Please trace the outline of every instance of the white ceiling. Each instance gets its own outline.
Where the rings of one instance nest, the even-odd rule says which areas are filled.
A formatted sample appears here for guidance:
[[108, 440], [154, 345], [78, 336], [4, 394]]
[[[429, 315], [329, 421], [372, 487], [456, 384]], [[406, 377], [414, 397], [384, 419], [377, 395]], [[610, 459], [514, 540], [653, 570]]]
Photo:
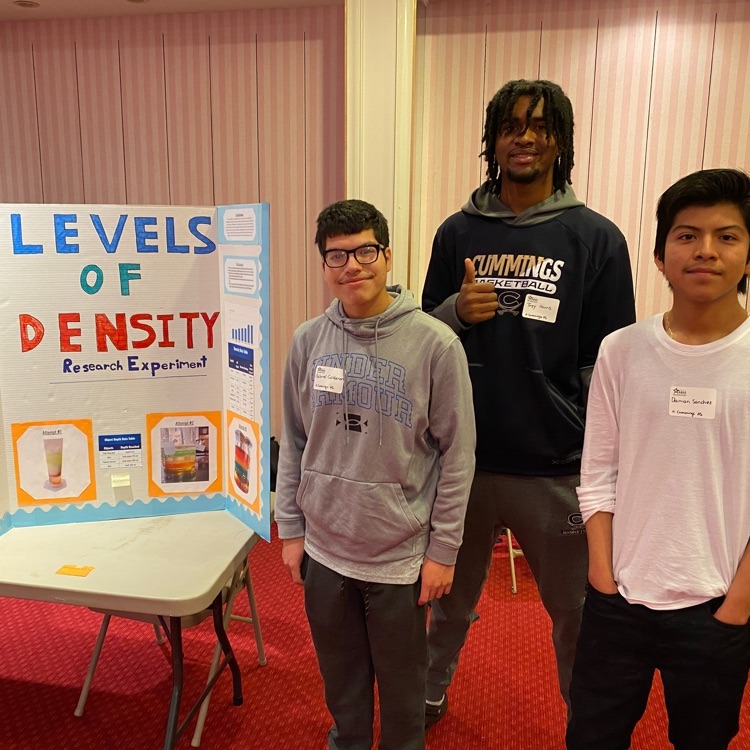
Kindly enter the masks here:
[[167, 13], [186, 13], [204, 11], [238, 10], [267, 7], [292, 7], [338, 5], [344, 5], [344, 0], [147, 0], [139, 2], [132, 2], [128, 0], [37, 0], [39, 7], [29, 9], [15, 5], [12, 0], [0, 0], [0, 21], [87, 17], [99, 17]]

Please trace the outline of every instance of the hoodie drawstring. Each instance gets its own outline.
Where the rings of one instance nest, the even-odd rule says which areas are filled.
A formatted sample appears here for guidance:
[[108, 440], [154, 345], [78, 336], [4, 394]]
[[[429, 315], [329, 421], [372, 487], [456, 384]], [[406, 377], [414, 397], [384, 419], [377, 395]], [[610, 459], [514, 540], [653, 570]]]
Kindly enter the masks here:
[[376, 408], [379, 419], [379, 447], [382, 447], [382, 407], [381, 398], [380, 375], [378, 348], [378, 329], [380, 321], [380, 317], [377, 317], [375, 324], [375, 330], [374, 334], [375, 350], [376, 372]]
[[344, 420], [346, 439], [346, 445], [349, 445], [350, 436], [349, 433], [350, 429], [348, 410], [347, 387], [347, 367], [346, 360], [348, 339], [347, 338], [344, 319], [341, 323], [342, 337], [343, 365], [343, 377], [344, 375], [343, 392]]

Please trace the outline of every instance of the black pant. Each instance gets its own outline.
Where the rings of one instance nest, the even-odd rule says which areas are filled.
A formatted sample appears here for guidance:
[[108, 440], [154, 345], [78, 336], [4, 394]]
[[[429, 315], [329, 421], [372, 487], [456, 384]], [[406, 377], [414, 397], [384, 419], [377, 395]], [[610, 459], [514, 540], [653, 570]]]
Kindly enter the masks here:
[[305, 605], [318, 660], [325, 687], [326, 702], [335, 722], [327, 737], [329, 750], [371, 750], [373, 737], [374, 699], [374, 678], [378, 683], [381, 725], [380, 750], [424, 750], [425, 682], [427, 663], [426, 638], [426, 608], [418, 606], [420, 581], [407, 585], [370, 583], [342, 576], [308, 557], [305, 575]]
[[620, 594], [605, 595], [589, 585], [583, 615], [570, 693], [572, 714], [567, 733], [568, 750], [627, 750], [632, 732], [645, 710], [655, 668], [661, 673], [669, 722], [669, 739], [677, 750], [725, 750], [738, 731], [741, 703], [750, 665], [750, 625], [735, 626], [722, 623], [712, 616], [724, 599], [715, 599], [704, 604], [671, 611], [653, 610], [641, 605], [628, 603]]

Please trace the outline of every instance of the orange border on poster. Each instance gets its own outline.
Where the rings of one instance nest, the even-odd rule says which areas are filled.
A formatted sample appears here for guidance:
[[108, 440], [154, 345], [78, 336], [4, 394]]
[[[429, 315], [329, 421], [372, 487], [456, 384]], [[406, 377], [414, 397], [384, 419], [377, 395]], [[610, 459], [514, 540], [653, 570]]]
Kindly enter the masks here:
[[[13, 444], [13, 450], [17, 499], [19, 507], [24, 506], [37, 506], [41, 505], [83, 502], [89, 502], [97, 499], [96, 482], [94, 471], [94, 453], [92, 420], [88, 419], [74, 420], [41, 421], [18, 423], [11, 424], [11, 433]], [[87, 437], [89, 462], [89, 485], [78, 496], [72, 496], [38, 499], [34, 498], [20, 487], [20, 472], [17, 442], [30, 427], [71, 425], [77, 428]]]
[[[223, 468], [222, 451], [223, 445], [221, 415], [220, 411], [203, 412], [197, 411], [192, 412], [158, 413], [150, 413], [146, 415], [148, 470], [148, 489], [151, 497], [171, 497], [175, 495], [187, 495], [217, 493], [221, 493], [223, 484]], [[151, 472], [153, 463], [151, 434], [153, 430], [160, 421], [165, 418], [183, 418], [186, 417], [203, 417], [217, 429], [217, 454], [216, 458], [217, 474], [216, 480], [200, 493], [175, 493], [165, 492], [153, 481]]]
[[[229, 430], [227, 429], [227, 447], [228, 455], [227, 476], [227, 492], [239, 502], [252, 510], [256, 515], [260, 515], [261, 500], [260, 493], [260, 449], [256, 453], [256, 477], [258, 477], [258, 482], [256, 486], [256, 495], [252, 503], [234, 491], [234, 486], [231, 480], [231, 473], [233, 470], [233, 453], [230, 449], [229, 442]], [[256, 439], [256, 445], [260, 446], [259, 428], [258, 424], [241, 415], [227, 409], [227, 428], [233, 419], [236, 419], [250, 426]]]

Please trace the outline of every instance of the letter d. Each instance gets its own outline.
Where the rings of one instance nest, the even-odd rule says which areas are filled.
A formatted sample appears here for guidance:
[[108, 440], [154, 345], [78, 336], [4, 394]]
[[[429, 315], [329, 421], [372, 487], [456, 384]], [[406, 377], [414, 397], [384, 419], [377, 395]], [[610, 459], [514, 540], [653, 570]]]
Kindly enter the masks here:
[[32, 350], [42, 341], [44, 334], [44, 326], [39, 320], [32, 316], [27, 314], [21, 314], [19, 317], [21, 348], [23, 353]]

